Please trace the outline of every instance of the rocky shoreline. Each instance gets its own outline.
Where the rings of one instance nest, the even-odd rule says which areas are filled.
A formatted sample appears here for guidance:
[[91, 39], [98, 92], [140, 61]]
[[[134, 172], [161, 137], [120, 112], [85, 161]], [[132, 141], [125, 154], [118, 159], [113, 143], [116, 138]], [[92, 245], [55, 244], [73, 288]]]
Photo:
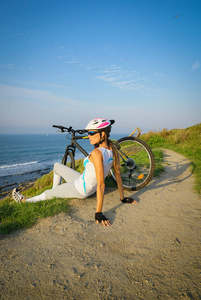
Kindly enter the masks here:
[[3, 199], [8, 196], [11, 196], [12, 192], [12, 190], [16, 187], [17, 187], [21, 190], [20, 191], [28, 190], [27, 189], [33, 186], [36, 180], [44, 175], [49, 173], [52, 169], [53, 168], [45, 168], [47, 169], [38, 170], [21, 174], [5, 176], [0, 178], [0, 200]]

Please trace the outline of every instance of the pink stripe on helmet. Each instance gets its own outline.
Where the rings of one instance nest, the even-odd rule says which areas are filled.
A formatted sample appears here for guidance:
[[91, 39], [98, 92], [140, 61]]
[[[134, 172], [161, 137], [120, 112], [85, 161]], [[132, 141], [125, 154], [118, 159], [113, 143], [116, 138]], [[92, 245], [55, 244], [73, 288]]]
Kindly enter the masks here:
[[105, 122], [103, 123], [99, 126], [96, 128], [101, 128], [106, 126], [111, 124], [109, 122]]

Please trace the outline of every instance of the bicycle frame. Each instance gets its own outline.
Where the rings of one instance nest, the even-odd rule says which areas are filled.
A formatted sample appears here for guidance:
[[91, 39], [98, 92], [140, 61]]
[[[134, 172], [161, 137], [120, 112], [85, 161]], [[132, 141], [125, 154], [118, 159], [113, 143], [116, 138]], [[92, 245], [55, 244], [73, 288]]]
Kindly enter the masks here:
[[[122, 180], [123, 184], [123, 188], [131, 191], [138, 190], [142, 188], [148, 184], [152, 178], [154, 174], [155, 166], [155, 162], [153, 153], [150, 147], [143, 141], [138, 138], [134, 137], [124, 137], [113, 143], [119, 153], [120, 161], [120, 173]], [[67, 145], [64, 156], [63, 157], [62, 164], [66, 165], [67, 161], [67, 156], [70, 161], [70, 167], [75, 169], [75, 152], [76, 148], [85, 156], [89, 155], [77, 141], [83, 139], [88, 139], [88, 136], [82, 134], [86, 134], [86, 130], [74, 130], [71, 125], [69, 128], [63, 126], [57, 125], [53, 125], [54, 128], [59, 128], [61, 132], [67, 132], [71, 134], [71, 141], [70, 145]], [[116, 182], [115, 176], [112, 168], [110, 171], [112, 179]], [[80, 135], [76, 135], [77, 132]]]

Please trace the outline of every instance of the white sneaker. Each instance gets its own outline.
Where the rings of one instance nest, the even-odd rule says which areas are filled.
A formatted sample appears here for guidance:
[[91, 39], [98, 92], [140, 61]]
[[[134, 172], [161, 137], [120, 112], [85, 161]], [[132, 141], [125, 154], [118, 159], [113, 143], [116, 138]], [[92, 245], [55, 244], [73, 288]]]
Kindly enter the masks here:
[[22, 200], [25, 200], [25, 197], [19, 193], [19, 191], [16, 187], [12, 192], [12, 196], [14, 200], [18, 203], [20, 203], [25, 202]]

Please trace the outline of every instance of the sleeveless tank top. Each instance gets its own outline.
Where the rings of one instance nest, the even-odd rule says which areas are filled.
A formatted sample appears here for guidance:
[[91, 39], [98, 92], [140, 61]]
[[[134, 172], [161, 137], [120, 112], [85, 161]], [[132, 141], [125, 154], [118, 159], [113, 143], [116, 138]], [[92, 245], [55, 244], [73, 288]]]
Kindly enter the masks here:
[[[93, 194], [96, 190], [97, 186], [97, 182], [95, 170], [94, 165], [93, 163], [89, 161], [89, 156], [84, 159], [84, 167], [85, 169], [82, 175], [76, 179], [74, 183], [76, 188], [80, 194], [84, 195], [87, 197]], [[101, 148], [97, 148], [102, 152], [103, 158], [104, 178], [106, 178], [109, 173], [110, 169], [112, 168], [113, 162], [113, 154], [112, 150], [109, 150], [103, 147], [99, 147]]]

